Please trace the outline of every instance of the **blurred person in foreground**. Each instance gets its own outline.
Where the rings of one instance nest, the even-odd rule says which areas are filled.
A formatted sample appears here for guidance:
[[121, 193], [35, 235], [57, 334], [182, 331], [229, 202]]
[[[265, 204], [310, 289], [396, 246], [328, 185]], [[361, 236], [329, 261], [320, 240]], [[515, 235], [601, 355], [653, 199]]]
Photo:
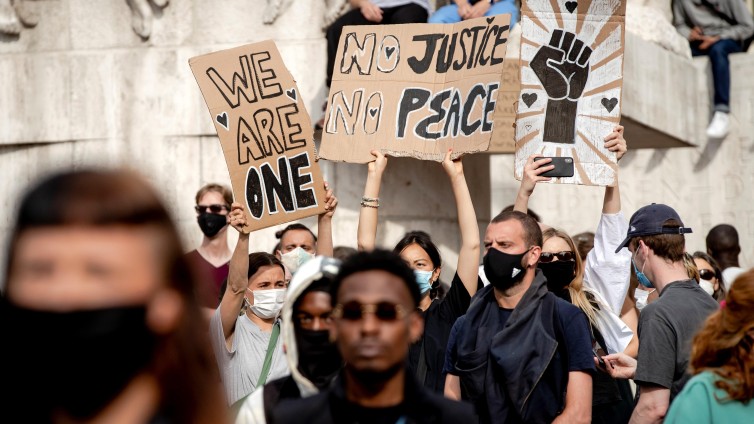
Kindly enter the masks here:
[[139, 176], [125, 171], [74, 171], [49, 177], [30, 189], [21, 201], [8, 250], [6, 282], [1, 305], [3, 343], [1, 363], [4, 389], [2, 412], [4, 422], [100, 423], [120, 422], [129, 423], [226, 423], [225, 401], [216, 382], [218, 378], [196, 292], [196, 282], [186, 262], [176, 229], [154, 190]]
[[331, 388], [313, 396], [296, 400], [283, 400], [274, 411], [274, 423], [281, 424], [305, 422], [314, 424], [327, 423], [469, 423], [472, 417], [471, 406], [446, 399], [423, 387], [407, 369], [408, 346], [421, 337], [423, 322], [418, 306], [421, 296], [413, 271], [398, 255], [381, 250], [356, 254], [343, 263], [332, 287], [333, 322], [331, 334], [345, 362], [345, 366]]
[[664, 422], [672, 424], [694, 422], [715, 423], [750, 423], [754, 417], [754, 356], [753, 349], [754, 345], [754, 271], [750, 270], [736, 279], [726, 299], [725, 307], [709, 317], [700, 332], [695, 336], [692, 348], [690, 367], [695, 375], [673, 402]]

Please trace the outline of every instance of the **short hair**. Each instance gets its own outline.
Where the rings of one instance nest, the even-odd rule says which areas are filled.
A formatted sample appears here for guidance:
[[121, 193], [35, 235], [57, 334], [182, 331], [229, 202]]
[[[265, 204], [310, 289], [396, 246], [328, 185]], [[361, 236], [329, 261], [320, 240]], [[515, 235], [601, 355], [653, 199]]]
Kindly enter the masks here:
[[594, 243], [595, 233], [591, 232], [583, 232], [574, 236], [573, 239], [579, 254], [582, 260], [586, 260], [588, 253], [594, 248]]
[[211, 192], [216, 192], [221, 194], [227, 206], [230, 207], [233, 202], [233, 194], [231, 189], [227, 186], [215, 183], [209, 183], [200, 188], [197, 192], [195, 198], [195, 202], [198, 204], [200, 200], [206, 193]]
[[513, 220], [517, 221], [522, 225], [524, 232], [524, 240], [527, 246], [530, 247], [535, 246], [542, 247], [543, 243], [543, 238], [541, 229], [535, 219], [524, 213], [517, 211], [503, 211], [492, 219], [491, 224], [504, 222], [506, 221]]
[[[531, 209], [527, 208], [527, 210], [526, 214], [533, 218], [536, 222], [541, 222], [541, 219], [539, 215]], [[513, 205], [509, 205], [504, 208], [501, 212], [508, 212], [513, 211], [515, 206]]]
[[276, 232], [275, 235], [277, 239], [281, 240], [287, 232], [294, 230], [301, 230], [309, 232], [313, 238], [316, 244], [317, 240], [317, 236], [306, 226], [300, 223], [292, 223], [283, 229]]
[[341, 261], [344, 261], [357, 252], [355, 248], [347, 246], [335, 246], [333, 250], [333, 257]]
[[[674, 233], [672, 234], [656, 234], [645, 236], [637, 236], [632, 238], [628, 245], [635, 248], [641, 239], [647, 246], [653, 250], [654, 254], [664, 259], [674, 262], [680, 262], [684, 260], [685, 246], [685, 238], [683, 234]], [[663, 228], [679, 228], [682, 226], [680, 222], [674, 219], [669, 219], [663, 224]]]
[[418, 285], [416, 284], [413, 270], [396, 254], [392, 252], [380, 249], [376, 249], [370, 252], [359, 252], [353, 255], [342, 264], [338, 274], [336, 277], [331, 290], [331, 301], [333, 306], [337, 304], [337, 293], [343, 281], [348, 277], [356, 273], [374, 270], [384, 271], [398, 277], [405, 284], [411, 295], [415, 307], [418, 307], [421, 297]]
[[713, 255], [724, 252], [737, 254], [740, 252], [739, 237], [737, 231], [733, 226], [726, 224], [719, 224], [712, 228], [708, 233], [706, 237], [706, 246], [709, 252]]

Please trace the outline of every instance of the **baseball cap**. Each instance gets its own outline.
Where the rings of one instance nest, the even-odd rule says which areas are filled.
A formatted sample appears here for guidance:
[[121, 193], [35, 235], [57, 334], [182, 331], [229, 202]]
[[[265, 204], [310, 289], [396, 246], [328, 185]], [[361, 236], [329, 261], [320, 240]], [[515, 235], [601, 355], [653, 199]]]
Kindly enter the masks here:
[[[692, 229], [684, 226], [679, 216], [675, 210], [668, 206], [663, 204], [652, 203], [637, 210], [632, 216], [629, 222], [629, 228], [627, 236], [614, 252], [617, 253], [629, 244], [630, 240], [635, 237], [662, 234], [681, 234], [692, 233]], [[666, 222], [671, 219], [680, 223], [680, 227], [662, 227]]]

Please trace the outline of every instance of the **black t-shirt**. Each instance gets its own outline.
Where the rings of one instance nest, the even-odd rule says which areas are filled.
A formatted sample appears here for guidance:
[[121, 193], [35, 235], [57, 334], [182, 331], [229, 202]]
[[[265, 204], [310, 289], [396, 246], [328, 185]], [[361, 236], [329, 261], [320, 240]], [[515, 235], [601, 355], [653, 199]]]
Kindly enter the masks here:
[[342, 404], [342, 409], [338, 411], [334, 411], [335, 422], [346, 422], [362, 424], [397, 424], [402, 422], [406, 423], [405, 413], [406, 415], [404, 404], [400, 404], [392, 407], [374, 408], [368, 408], [349, 402]]
[[635, 378], [636, 383], [653, 384], [670, 389], [671, 401], [678, 393], [690, 376], [687, 371], [690, 354], [690, 346], [694, 336], [708, 316], [719, 308], [719, 304], [709, 295], [701, 289], [695, 280], [683, 280], [671, 283], [663, 289], [658, 300], [648, 305], [641, 311], [638, 328], [639, 342], [638, 363]]
[[[437, 393], [444, 393], [444, 373], [442, 372], [445, 358], [445, 352], [452, 326], [459, 317], [465, 314], [470, 304], [471, 297], [456, 272], [453, 278], [450, 288], [442, 300], [433, 301], [429, 308], [423, 314], [425, 324], [423, 336], [418, 342], [410, 346], [409, 355], [408, 372], [417, 377], [417, 369], [421, 353], [422, 343], [424, 344], [426, 362], [427, 366], [426, 376], [423, 382], [423, 386]], [[478, 288], [482, 287], [481, 281], [477, 280]]]

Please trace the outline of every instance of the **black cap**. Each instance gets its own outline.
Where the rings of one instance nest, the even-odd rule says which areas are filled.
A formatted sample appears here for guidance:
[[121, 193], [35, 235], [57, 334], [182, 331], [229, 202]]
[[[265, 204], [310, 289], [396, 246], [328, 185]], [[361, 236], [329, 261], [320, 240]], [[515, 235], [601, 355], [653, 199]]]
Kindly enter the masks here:
[[[615, 251], [617, 253], [629, 244], [630, 240], [635, 237], [662, 234], [681, 234], [692, 233], [692, 229], [684, 227], [682, 222], [676, 211], [667, 205], [652, 203], [652, 204], [641, 208], [634, 213], [630, 220], [627, 236]], [[662, 227], [668, 220], [674, 220], [680, 223], [680, 227]]]

